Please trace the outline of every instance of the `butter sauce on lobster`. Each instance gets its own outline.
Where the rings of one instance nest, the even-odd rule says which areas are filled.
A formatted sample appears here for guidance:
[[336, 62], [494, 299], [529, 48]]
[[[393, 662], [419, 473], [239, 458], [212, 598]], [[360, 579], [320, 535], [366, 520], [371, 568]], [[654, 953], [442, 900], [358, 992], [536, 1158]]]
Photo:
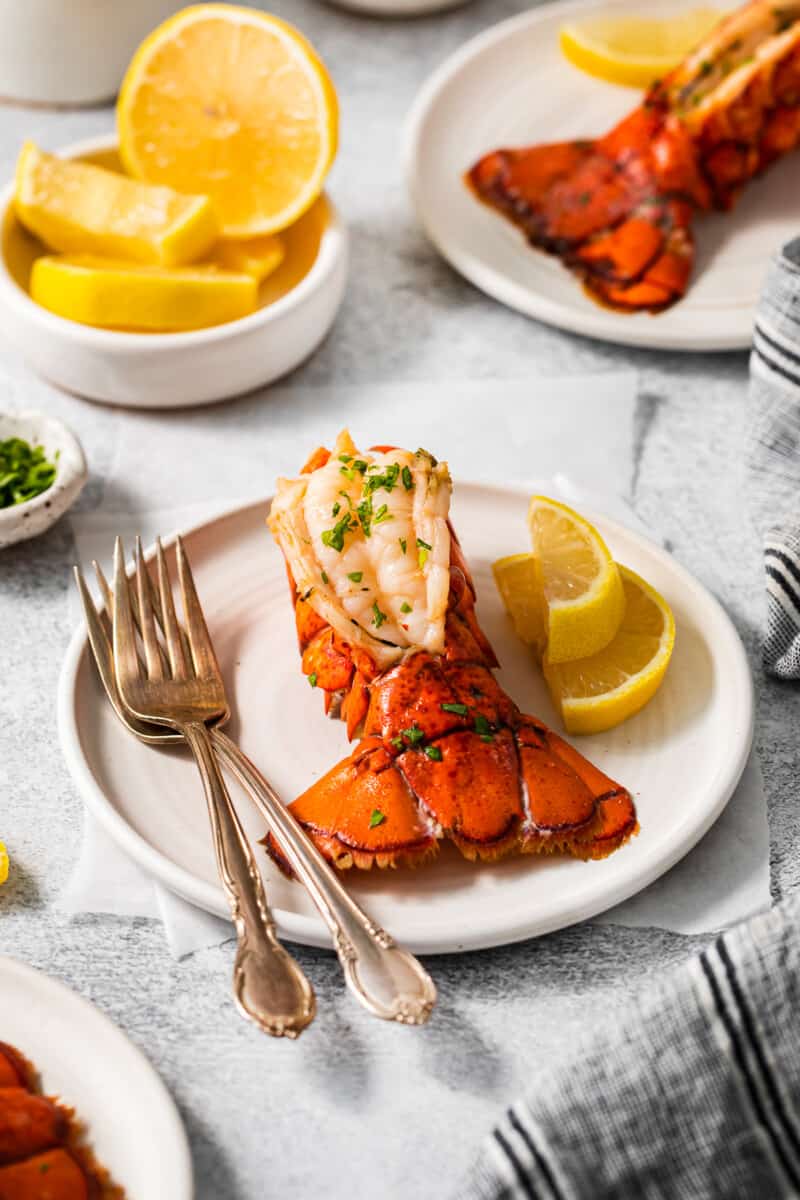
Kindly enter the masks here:
[[800, 142], [800, 0], [776, 4], [753, 0], [721, 21], [683, 63], [650, 89], [643, 102], [604, 137], [523, 148], [499, 149], [485, 155], [467, 172], [466, 181], [477, 197], [521, 228], [532, 245], [556, 256], [582, 279], [588, 291], [604, 305], [627, 311], [665, 309], [685, 295], [695, 256], [691, 225], [695, 212], [731, 208], [744, 185]]
[[[498, 661], [476, 618], [474, 585], [449, 517], [451, 482], [448, 467], [428, 453], [381, 446], [363, 453], [343, 431], [332, 450], [317, 449], [298, 478], [279, 480], [268, 523], [285, 556], [304, 674], [323, 695], [325, 711], [346, 721], [349, 739], [361, 738], [352, 753], [292, 803], [290, 810], [328, 859], [341, 868], [418, 864], [436, 853], [442, 838], [450, 839], [467, 859], [494, 860], [511, 853], [565, 852], [583, 859], [601, 858], [613, 852], [637, 830], [636, 812], [629, 792], [604, 774], [535, 717], [523, 714], [493, 677]], [[269, 836], [265, 844], [279, 865], [287, 869], [278, 844]]]

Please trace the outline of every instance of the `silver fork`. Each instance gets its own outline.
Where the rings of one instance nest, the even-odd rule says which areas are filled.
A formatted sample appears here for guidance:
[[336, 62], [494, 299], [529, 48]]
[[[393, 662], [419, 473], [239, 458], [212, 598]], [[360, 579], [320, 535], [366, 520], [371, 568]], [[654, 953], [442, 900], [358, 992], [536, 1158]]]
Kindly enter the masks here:
[[[307, 890], [331, 934], [350, 990], [361, 1004], [375, 1016], [408, 1024], [424, 1024], [436, 1002], [436, 987], [418, 960], [400, 946], [360, 908], [342, 885], [339, 878], [291, 815], [261, 772], [220, 728], [221, 722], [209, 730], [216, 752], [256, 805], [279, 842], [297, 877]], [[182, 735], [138, 719], [124, 707], [118, 693], [110, 634], [114, 597], [98, 563], [93, 564], [105, 605], [99, 614], [79, 568], [74, 570], [85, 613], [90, 644], [104, 688], [119, 719], [141, 741], [156, 744], [180, 743]], [[157, 621], [164, 626], [158, 595], [146, 569], [144, 573]], [[135, 621], [137, 617], [136, 590], [131, 588]]]
[[206, 723], [227, 715], [228, 708], [221, 676], [182, 544], [177, 544], [177, 565], [186, 623], [186, 647], [177, 620], [166, 562], [159, 542], [157, 549], [158, 577], [167, 662], [157, 635], [148, 574], [140, 552], [136, 557], [137, 606], [145, 662], [140, 660], [121, 540], [115, 540], [114, 573], [113, 646], [120, 700], [140, 719], [172, 728], [185, 739], [194, 755], [205, 790], [219, 872], [237, 932], [237, 947], [233, 980], [234, 999], [241, 1013], [271, 1035], [295, 1037], [312, 1021], [316, 1010], [313, 989], [298, 964], [278, 942], [257, 864], [222, 778]]

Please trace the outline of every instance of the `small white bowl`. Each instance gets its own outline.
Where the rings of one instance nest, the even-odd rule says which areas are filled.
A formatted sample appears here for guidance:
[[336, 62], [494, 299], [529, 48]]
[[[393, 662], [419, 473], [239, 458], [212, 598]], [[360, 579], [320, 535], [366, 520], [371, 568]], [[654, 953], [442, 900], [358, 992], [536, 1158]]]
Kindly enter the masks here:
[[[327, 334], [342, 302], [347, 278], [348, 244], [347, 232], [332, 202], [324, 194], [302, 218], [282, 234], [288, 248], [283, 265], [263, 282], [260, 294], [261, 307], [249, 317], [192, 332], [148, 334], [98, 329], [61, 318], [33, 302], [26, 289], [33, 260], [44, 251], [41, 244], [19, 225], [12, 208], [13, 184], [0, 195], [2, 242], [0, 249], [0, 329], [38, 374], [68, 391], [105, 403], [144, 408], [169, 408], [208, 404], [256, 389], [290, 372], [309, 356]], [[85, 158], [112, 168], [118, 164], [115, 138], [108, 137], [75, 144], [60, 152], [62, 157]]]
[[49, 461], [56, 463], [56, 475], [53, 484], [46, 490], [26, 503], [0, 508], [0, 550], [17, 542], [38, 536], [55, 523], [75, 501], [82, 490], [87, 478], [87, 466], [80, 443], [66, 426], [54, 417], [37, 412], [0, 413], [0, 442], [17, 436], [33, 446], [42, 446]]

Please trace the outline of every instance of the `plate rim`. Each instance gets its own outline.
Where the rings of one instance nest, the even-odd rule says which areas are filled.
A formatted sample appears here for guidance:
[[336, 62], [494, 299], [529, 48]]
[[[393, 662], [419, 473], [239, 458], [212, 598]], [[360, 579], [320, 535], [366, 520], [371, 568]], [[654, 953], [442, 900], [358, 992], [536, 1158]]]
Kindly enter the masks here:
[[[556, 328], [603, 342], [656, 350], [669, 350], [687, 353], [711, 353], [740, 351], [750, 349], [754, 312], [747, 314], [746, 326], [737, 327], [735, 316], [727, 315], [728, 330], [717, 335], [702, 335], [702, 322], [697, 323], [697, 335], [688, 330], [684, 333], [645, 324], [626, 324], [624, 314], [613, 314], [597, 306], [597, 312], [580, 312], [511, 280], [500, 271], [485, 264], [467, 251], [444, 240], [433, 230], [421, 198], [421, 144], [426, 122], [439, 98], [453, 78], [490, 48], [512, 37], [518, 32], [548, 21], [554, 16], [595, 10], [600, 7], [599, 0], [551, 0], [496, 23], [470, 38], [444, 59], [421, 85], [406, 116], [401, 139], [401, 159], [404, 178], [414, 212], [426, 236], [444, 260], [472, 285], [489, 297], [516, 311]], [[605, 0], [604, 12], [610, 7], [629, 7], [629, 0]]]
[[[740, 676], [738, 753], [730, 759], [714, 804], [670, 850], [609, 888], [601, 900], [585, 900], [563, 906], [558, 915], [545, 922], [516, 919], [494, 933], [481, 933], [456, 940], [452, 936], [430, 935], [408, 940], [408, 948], [419, 954], [457, 953], [513, 944], [577, 924], [607, 911], [641, 891], [663, 875], [692, 850], [721, 815], [743, 774], [753, 744], [755, 705], [754, 684], [744, 644], [728, 613], [713, 593], [665, 549], [646, 536], [605, 515], [590, 511], [587, 518], [662, 560], [675, 574], [679, 584], [699, 592], [715, 613], [717, 626], [727, 639], [733, 669]], [[156, 880], [186, 901], [224, 919], [231, 919], [221, 888], [198, 878], [154, 847], [125, 821], [97, 783], [81, 750], [75, 702], [78, 674], [84, 654], [90, 653], [85, 628], [80, 622], [72, 634], [60, 671], [57, 698], [57, 720], [59, 741], [70, 776], [84, 803], [119, 847]], [[332, 950], [330, 935], [317, 914], [303, 914], [276, 907], [272, 910], [280, 935], [297, 943]], [[179, 532], [183, 539], [251, 509], [264, 510], [272, 497], [237, 502], [161, 540], [166, 549], [173, 545]], [[529, 502], [530, 487], [517, 483], [496, 484], [474, 479], [459, 480], [458, 491], [477, 490]], [[155, 548], [149, 546], [145, 554], [148, 558]]]
[[[157, 1070], [144, 1053], [112, 1018], [85, 996], [61, 980], [42, 970], [5, 953], [0, 953], [0, 980], [10, 977], [21, 981], [23, 988], [28, 985], [53, 997], [53, 1003], [69, 1018], [69, 1009], [80, 1011], [91, 1024], [102, 1026], [107, 1034], [136, 1065], [152, 1090], [150, 1102], [157, 1096], [159, 1105], [158, 1124], [173, 1144], [175, 1152], [172, 1200], [194, 1200], [194, 1168], [187, 1133], [176, 1102]], [[44, 1076], [47, 1072], [47, 1063], [43, 1061], [33, 1063]], [[85, 1121], [91, 1136], [91, 1119], [79, 1111], [78, 1117]], [[113, 1164], [105, 1163], [113, 1175]]]

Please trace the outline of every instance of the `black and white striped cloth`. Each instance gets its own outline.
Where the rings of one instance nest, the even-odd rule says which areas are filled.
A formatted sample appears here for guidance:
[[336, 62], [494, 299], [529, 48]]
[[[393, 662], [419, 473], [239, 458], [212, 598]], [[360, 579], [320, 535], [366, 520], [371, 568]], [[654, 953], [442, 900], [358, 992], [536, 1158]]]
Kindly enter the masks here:
[[[554, 1070], [536, 1072], [533, 1092], [507, 1110], [456, 1193], [461, 1200], [800, 1200], [800, 896], [720, 936], [711, 947], [651, 990], [606, 1028], [594, 1029]], [[768, 610], [763, 656], [766, 670], [782, 678], [800, 678], [800, 237], [783, 248], [771, 264], [757, 312], [752, 353], [745, 452], [746, 498], [763, 540]]]
[[710, 948], [651, 989], [607, 1029], [599, 1024], [557, 1069], [536, 1073], [534, 1093], [510, 1107], [484, 1144], [476, 1162], [453, 1196], [459, 1200], [680, 1200], [787, 1200], [800, 1194], [800, 900], [794, 898], [720, 936]]
[[748, 501], [764, 540], [767, 601], [767, 627], [763, 653], [764, 669], [781, 678], [800, 679], [800, 237], [787, 244], [771, 264], [757, 312], [750, 365], [751, 373], [745, 464], [748, 475]]

